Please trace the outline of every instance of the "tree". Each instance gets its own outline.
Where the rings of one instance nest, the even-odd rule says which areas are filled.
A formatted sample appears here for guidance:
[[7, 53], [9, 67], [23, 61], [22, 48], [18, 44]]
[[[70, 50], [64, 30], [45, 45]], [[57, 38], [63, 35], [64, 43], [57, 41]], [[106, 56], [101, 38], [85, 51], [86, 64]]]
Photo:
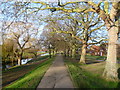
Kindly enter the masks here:
[[[27, 50], [34, 47], [36, 43], [37, 42], [34, 42], [33, 38], [39, 39], [38, 34], [39, 36], [38, 30], [40, 22], [34, 22], [36, 18], [32, 17], [28, 14], [28, 10], [27, 10], [26, 6], [30, 4], [29, 2], [14, 2], [12, 3], [8, 1], [9, 2], [2, 2], [0, 8], [1, 6], [2, 11], [1, 11], [3, 15], [2, 16], [3, 20], [2, 21], [2, 26], [1, 28], [4, 35], [3, 36], [3, 42], [5, 42], [5, 40], [9, 38], [13, 40], [14, 40], [14, 44], [15, 46], [13, 48], [13, 52], [14, 56], [12, 56], [15, 60], [17, 57], [18, 61], [18, 65], [22, 64], [21, 63], [21, 59], [23, 58], [23, 53]], [[5, 52], [8, 53], [8, 52], [9, 51]], [[23, 11], [25, 12], [22, 12]], [[11, 58], [11, 55], [10, 56]]]
[[34, 55], [34, 57], [37, 57], [37, 53], [39, 49], [38, 49], [34, 47], [35, 48], [32, 48], [27, 51], [25, 51]]
[[17, 23], [13, 23], [10, 27], [9, 30], [10, 28], [10, 34], [8, 34], [8, 36], [13, 38], [15, 41], [17, 45], [18, 49], [17, 48], [14, 52], [18, 60], [18, 65], [21, 65], [21, 61], [23, 54], [24, 51], [33, 47], [34, 45], [35, 47], [35, 44], [31, 42], [35, 41], [31, 38], [34, 37], [38, 34], [35, 33], [37, 33], [37, 29], [36, 31], [31, 31], [35, 29], [35, 27], [34, 29], [30, 23], [25, 24], [27, 23], [21, 22], [15, 22]]
[[4, 59], [1, 59], [5, 62], [10, 61], [9, 59], [11, 58], [13, 63], [14, 51], [14, 46], [15, 44], [13, 40], [11, 39], [6, 39], [4, 43], [3, 41], [2, 48], [2, 58]]
[[[32, 38], [31, 36], [31, 40], [28, 42], [30, 47], [29, 49], [25, 50], [25, 54], [26, 52], [29, 53], [30, 53], [34, 55], [34, 57], [37, 57], [38, 55], [38, 51], [42, 48], [41, 45], [41, 40], [36, 38]], [[32, 47], [31, 48], [31, 46], [32, 46]]]
[[[80, 42], [82, 42], [83, 46], [82, 47], [80, 62], [81, 63], [85, 64], [85, 58], [87, 46], [93, 44], [97, 44], [101, 42], [102, 40], [103, 42], [103, 36], [96, 36], [99, 31], [97, 33], [97, 30], [103, 30], [101, 29], [105, 30], [102, 28], [104, 25], [104, 24], [101, 20], [100, 18], [99, 20], [98, 14], [97, 16], [94, 12], [92, 13], [83, 13], [71, 15], [68, 12], [66, 16], [65, 14], [63, 18], [63, 15], [61, 18], [57, 18], [57, 21], [54, 17], [52, 20], [52, 17], [50, 21], [52, 29], [57, 33], [63, 33], [67, 35], [68, 34], [70, 35], [71, 41], [70, 39], [72, 57], [74, 58], [76, 50], [75, 51], [76, 47], [76, 40]], [[94, 41], [94, 43], [90, 43], [87, 41]], [[102, 39], [98, 41], [97, 40], [97, 39]], [[61, 24], [60, 22], [61, 22], [63, 23]], [[61, 21], [59, 20], [63, 20]]]
[[[103, 24], [100, 23], [102, 23], [98, 16], [94, 13], [81, 13], [76, 16], [70, 17], [72, 16], [68, 16], [69, 19], [73, 19], [75, 23], [76, 21], [74, 28], [72, 25], [72, 29], [74, 29], [71, 31], [75, 31], [76, 30], [76, 32], [79, 32], [75, 34], [76, 33], [72, 33], [72, 37], [82, 42], [83, 46], [82, 47], [82, 51], [81, 55], [80, 62], [81, 63], [85, 64], [85, 60], [86, 50], [88, 45], [100, 43], [102, 40], [98, 41], [95, 42], [97, 43], [90, 43], [87, 41], [93, 41], [94, 39], [94, 42], [96, 37], [99, 38], [99, 37], [95, 35], [96, 34], [98, 33], [95, 31], [100, 29], [104, 26], [104, 22]], [[101, 37], [100, 37], [101, 39], [103, 38]], [[73, 18], [76, 17], [78, 18]], [[94, 35], [91, 34], [93, 34], [94, 32]], [[79, 29], [77, 30], [75, 29]]]
[[105, 26], [107, 27], [109, 39], [108, 40], [108, 48], [107, 57], [105, 69], [103, 75], [104, 76], [109, 80], [118, 80], [117, 65], [117, 51], [116, 47], [117, 49], [117, 44], [118, 34], [120, 31], [119, 29], [118, 31], [118, 19], [120, 15], [120, 2], [115, 1], [117, 2], [112, 2], [112, 7], [110, 13], [108, 13], [109, 8], [107, 8], [109, 4], [109, 2], [106, 2], [104, 3], [105, 9], [103, 10], [99, 7], [100, 6], [92, 2], [87, 3], [94, 8], [90, 8], [95, 12], [98, 13], [101, 19], [105, 22]]
[[53, 30], [54, 26], [53, 28], [53, 23], [49, 22], [45, 27], [44, 30], [43, 34], [42, 34], [44, 38], [44, 44], [47, 48], [49, 51], [50, 56], [52, 51], [53, 54], [53, 56], [56, 51], [60, 52], [63, 51], [66, 56], [66, 48], [67, 50], [69, 45], [65, 39], [64, 35], [60, 33], [54, 33], [54, 28]]
[[51, 58], [52, 54], [52, 50], [53, 48], [53, 52], [54, 54], [55, 44], [56, 43], [55, 40], [56, 39], [55, 35], [50, 34], [50, 31], [48, 30], [45, 31], [45, 29], [42, 34], [42, 39], [43, 43], [42, 43], [46, 49], [47, 49], [49, 53], [49, 57]]
[[[109, 44], [108, 42], [108, 50], [106, 64], [105, 69], [103, 75], [104, 76], [108, 79], [111, 80], [115, 80], [119, 79], [117, 77], [118, 72], [117, 74], [117, 55], [116, 53], [117, 49], [116, 51], [117, 44], [118, 34], [120, 31], [118, 29], [118, 19], [120, 15], [120, 2], [118, 1], [113, 0], [113, 1], [109, 3], [110, 2], [103, 2], [95, 3], [91, 1], [85, 2], [79, 2], [81, 1], [73, 2], [68, 2], [61, 4], [58, 0], [58, 5], [54, 4], [56, 5], [54, 6], [51, 4], [46, 3], [42, 2], [38, 2], [34, 1], [31, 3], [36, 3], [40, 5], [40, 7], [34, 6], [36, 7], [30, 7], [29, 5], [27, 9], [31, 9], [35, 11], [36, 13], [36, 11], [49, 9], [51, 12], [60, 11], [72, 13], [74, 12], [75, 13], [86, 12], [84, 13], [90, 12], [94, 12], [98, 14], [100, 18], [104, 21], [106, 27], [107, 27], [109, 39], [108, 40]], [[75, 4], [79, 4], [78, 7], [67, 7], [70, 5], [77, 5]], [[108, 6], [110, 6], [108, 5], [112, 6], [111, 11]], [[83, 5], [84, 7], [84, 8], [82, 7]], [[109, 10], [110, 12], [107, 11]], [[104, 5], [104, 9], [103, 7]]]
[[7, 68], [6, 65], [8, 63], [12, 63], [12, 66], [14, 66], [14, 63], [12, 62], [16, 61], [16, 58], [14, 52], [16, 49], [16, 43], [14, 42], [15, 41], [10, 38], [8, 38], [6, 39], [5, 40], [2, 44], [1, 46], [2, 48], [1, 47], [2, 55], [1, 53], [2, 61], [2, 65], [3, 69], [2, 67], [3, 70]]
[[103, 9], [101, 9], [101, 3], [103, 3], [103, 2], [97, 3], [97, 4], [93, 2], [89, 1], [90, 2], [83, 2], [90, 6], [91, 7], [87, 8], [80, 9], [80, 7], [76, 8], [70, 8], [68, 9], [64, 7], [68, 5], [68, 4], [75, 3], [80, 3], [78, 2], [68, 2], [62, 5], [57, 5], [61, 7], [51, 7], [50, 5], [43, 2], [36, 2], [34, 3], [39, 3], [46, 6], [47, 7], [40, 9], [42, 8], [37, 8], [40, 10], [44, 10], [48, 9], [56, 11], [61, 10], [65, 12], [78, 12], [76, 13], [85, 12], [94, 12], [98, 14], [101, 19], [105, 22], [105, 26], [107, 27], [109, 39], [108, 40], [109, 44], [108, 42], [108, 48], [107, 57], [105, 69], [103, 75], [105, 77], [107, 78], [105, 79], [112, 80], [118, 80], [117, 65], [117, 55], [116, 57], [117, 53], [116, 55], [117, 51], [116, 48], [119, 30], [118, 29], [118, 19], [120, 15], [120, 11], [119, 6], [120, 8], [120, 2], [114, 0], [114, 1], [110, 3], [112, 3], [112, 7], [110, 11], [110, 13], [108, 13], [109, 8], [108, 8], [107, 4], [108, 6], [109, 4], [108, 2], [104, 2], [104, 3], [105, 8]]

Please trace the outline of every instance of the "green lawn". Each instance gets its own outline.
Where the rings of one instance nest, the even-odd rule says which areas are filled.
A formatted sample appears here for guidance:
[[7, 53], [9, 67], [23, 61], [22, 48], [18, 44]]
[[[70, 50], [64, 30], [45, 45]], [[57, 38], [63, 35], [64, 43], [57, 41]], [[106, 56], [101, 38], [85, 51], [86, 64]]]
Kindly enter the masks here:
[[[77, 63], [69, 60], [65, 60], [66, 65], [68, 66], [69, 72], [71, 76], [72, 80], [74, 84], [77, 88], [92, 88], [90, 89], [97, 88], [113, 88], [117, 87], [117, 82], [109, 82], [102, 78], [100, 74], [96, 74], [95, 72], [90, 72], [86, 70], [85, 69], [80, 67], [80, 66], [82, 66]], [[97, 68], [96, 66], [95, 68]]]
[[45, 59], [49, 57], [49, 55], [45, 55], [47, 56], [41, 56], [31, 60], [26, 63], [31, 63], [39, 61]]
[[86, 55], [86, 58], [92, 60], [92, 59], [95, 60], [105, 60], [106, 58], [106, 56], [96, 56]]
[[4, 89], [9, 88], [31, 88], [35, 89], [39, 83], [42, 78], [44, 74], [47, 70], [51, 64], [54, 59], [55, 58], [52, 58], [42, 63], [35, 69], [27, 74], [23, 77], [19, 79], [11, 84], [5, 87]]
[[37, 55], [39, 55], [47, 53], [48, 52], [37, 52]]
[[[106, 60], [107, 57], [105, 56], [96, 56], [86, 55], [86, 60]], [[80, 60], [80, 55], [76, 55], [75, 59], [78, 60]], [[116, 59], [118, 60], [119, 61], [120, 61], [120, 57]]]
[[28, 52], [24, 52], [23, 54], [23, 58], [31, 58], [35, 57], [34, 54]]
[[35, 89], [39, 83], [42, 78], [44, 74], [47, 70], [51, 64], [54, 59], [55, 58], [52, 58], [42, 63], [35, 69], [30, 72], [22, 77], [11, 84], [10, 84], [3, 88], [3, 89], [10, 88], [26, 88]]

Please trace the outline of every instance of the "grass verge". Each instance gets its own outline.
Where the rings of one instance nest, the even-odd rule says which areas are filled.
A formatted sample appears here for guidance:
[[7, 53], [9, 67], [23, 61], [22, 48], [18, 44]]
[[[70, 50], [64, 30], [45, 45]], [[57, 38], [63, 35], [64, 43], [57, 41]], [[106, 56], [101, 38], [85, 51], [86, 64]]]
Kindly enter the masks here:
[[52, 58], [40, 64], [38, 67], [27, 74], [14, 82], [11, 84], [10, 84], [3, 88], [3, 90], [10, 88], [28, 88], [35, 89], [39, 83], [45, 73], [51, 64], [54, 59], [55, 58]]
[[45, 59], [49, 57], [49, 55], [45, 55], [47, 56], [41, 56], [31, 60], [26, 63], [32, 63]]
[[100, 75], [86, 71], [85, 69], [81, 68], [79, 64], [75, 62], [72, 62], [68, 60], [65, 60], [66, 65], [68, 66], [69, 72], [74, 84], [77, 88], [90, 88], [88, 89], [92, 88], [90, 89], [97, 88], [116, 88], [117, 86], [117, 82], [109, 82], [100, 77]]
[[15, 66], [8, 69], [4, 71], [2, 71], [2, 86], [4, 87], [12, 82], [16, 81], [18, 79], [28, 73], [33, 70], [37, 67], [42, 63], [46, 61], [48, 58], [47, 56], [43, 56], [41, 57], [37, 57], [40, 58], [36, 60], [36, 59], [33, 60], [35, 61], [31, 63], [30, 61], [28, 64], [26, 64], [19, 66]]

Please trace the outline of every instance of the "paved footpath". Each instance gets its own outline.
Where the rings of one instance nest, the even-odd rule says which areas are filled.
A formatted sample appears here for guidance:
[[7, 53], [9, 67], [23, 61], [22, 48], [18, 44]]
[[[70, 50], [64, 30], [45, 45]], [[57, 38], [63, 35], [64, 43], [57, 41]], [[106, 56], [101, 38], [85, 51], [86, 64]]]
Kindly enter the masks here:
[[58, 54], [55, 59], [55, 60], [48, 70], [47, 71], [41, 81], [37, 88], [74, 88], [74, 87], [71, 80], [67, 70], [67, 68], [64, 64], [63, 58], [61, 54]]

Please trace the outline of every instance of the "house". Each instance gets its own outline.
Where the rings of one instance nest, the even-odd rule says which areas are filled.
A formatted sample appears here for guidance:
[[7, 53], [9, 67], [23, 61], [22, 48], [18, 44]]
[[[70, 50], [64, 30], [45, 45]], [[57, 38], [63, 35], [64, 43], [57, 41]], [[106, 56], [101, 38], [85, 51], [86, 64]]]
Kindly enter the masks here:
[[[94, 45], [90, 47], [89, 51], [87, 52], [90, 53], [92, 55], [102, 56], [107, 55], [107, 53], [108, 43], [103, 43], [105, 44], [102, 44], [99, 46]], [[117, 57], [120, 57], [120, 44], [117, 44]]]
[[93, 45], [94, 46], [91, 46], [89, 51], [91, 55], [102, 56], [106, 55], [106, 49], [107, 51], [106, 47]]

